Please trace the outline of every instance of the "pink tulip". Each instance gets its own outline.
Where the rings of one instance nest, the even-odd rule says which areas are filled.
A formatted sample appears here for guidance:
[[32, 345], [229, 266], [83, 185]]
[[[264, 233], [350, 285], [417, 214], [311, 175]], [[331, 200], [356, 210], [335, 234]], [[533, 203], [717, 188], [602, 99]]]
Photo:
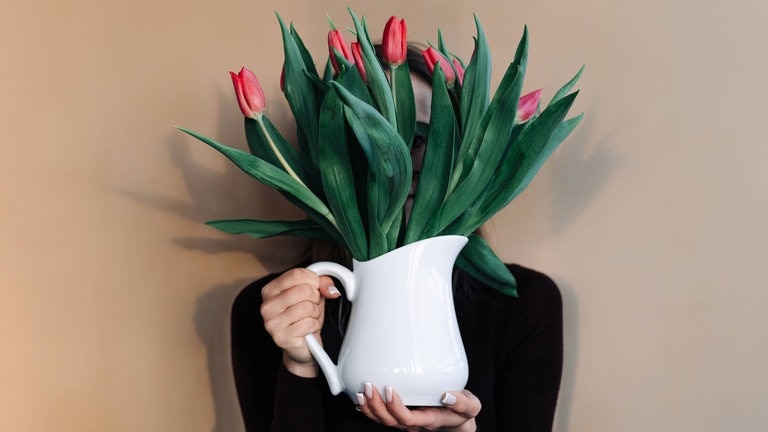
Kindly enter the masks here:
[[335, 28], [328, 33], [328, 41], [330, 58], [334, 69], [337, 74], [341, 70], [336, 58], [334, 50], [341, 54], [349, 63], [354, 63], [354, 60], [350, 45], [348, 44], [341, 31]]
[[362, 77], [363, 81], [367, 83], [367, 79], [366, 75], [365, 66], [362, 58], [361, 45], [357, 42], [351, 42], [351, 49], [354, 61], [354, 63], [358, 70], [361, 77]]
[[542, 89], [538, 89], [523, 96], [519, 99], [515, 122], [518, 123], [523, 123], [529, 120], [538, 110]]
[[430, 72], [433, 73], [435, 66], [438, 62], [445, 76], [445, 78], [449, 88], [454, 85], [456, 78], [454, 71], [449, 61], [445, 57], [432, 47], [430, 47], [422, 52], [425, 62]]
[[404, 19], [398, 20], [396, 16], [391, 16], [384, 27], [382, 42], [382, 56], [384, 63], [393, 66], [397, 66], [406, 62], [407, 48], [407, 27]]
[[462, 85], [465, 72], [465, 71], [460, 62], [455, 58], [452, 61], [453, 66], [457, 75], [458, 83]]
[[255, 74], [250, 70], [243, 67], [239, 73], [230, 72], [239, 106], [244, 116], [255, 119], [261, 116], [265, 110], [265, 98], [263, 90]]

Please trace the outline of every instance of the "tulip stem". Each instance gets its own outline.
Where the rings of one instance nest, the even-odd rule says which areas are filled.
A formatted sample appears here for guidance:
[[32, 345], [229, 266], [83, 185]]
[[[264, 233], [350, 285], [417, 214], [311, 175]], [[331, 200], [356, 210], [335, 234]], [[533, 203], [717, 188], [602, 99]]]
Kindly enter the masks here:
[[[263, 121], [263, 117], [260, 115], [255, 118], [275, 155], [287, 173], [299, 183], [303, 188], [309, 189], [297, 174], [291, 167], [277, 148]], [[318, 211], [323, 216], [339, 231], [339, 228], [333, 214], [326, 207], [324, 211]]]
[[[397, 89], [395, 75], [395, 69], [398, 67], [390, 65], [389, 67], [390, 71], [389, 78], [391, 92], [393, 100], [396, 107], [397, 101]], [[400, 126], [397, 123], [397, 118], [395, 114], [395, 118], [393, 126], [399, 131]]]
[[271, 148], [281, 164], [288, 174], [302, 185], [302, 186], [307, 187], [306, 185], [295, 172], [291, 167], [277, 148], [271, 136], [265, 126], [261, 114], [255, 119], [259, 125]]

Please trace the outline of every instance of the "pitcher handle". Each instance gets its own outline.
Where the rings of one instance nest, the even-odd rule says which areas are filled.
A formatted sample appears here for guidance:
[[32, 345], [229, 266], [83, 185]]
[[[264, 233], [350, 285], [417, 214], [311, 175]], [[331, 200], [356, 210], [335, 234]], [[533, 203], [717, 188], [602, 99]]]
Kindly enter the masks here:
[[[304, 336], [309, 350], [319, 365], [324, 374], [329, 385], [330, 390], [333, 395], [339, 394], [344, 388], [338, 368], [330, 358], [317, 339], [313, 334], [308, 334]], [[351, 302], [356, 298], [357, 290], [354, 275], [350, 270], [343, 266], [332, 262], [319, 262], [306, 267], [319, 275], [325, 275], [335, 277], [340, 281], [344, 288], [347, 297]]]

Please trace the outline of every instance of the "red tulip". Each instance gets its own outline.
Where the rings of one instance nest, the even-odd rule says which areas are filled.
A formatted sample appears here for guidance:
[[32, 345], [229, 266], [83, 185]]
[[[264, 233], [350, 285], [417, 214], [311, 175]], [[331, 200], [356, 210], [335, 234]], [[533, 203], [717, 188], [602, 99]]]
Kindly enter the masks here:
[[328, 33], [328, 41], [330, 58], [334, 69], [337, 73], [340, 72], [340, 67], [337, 61], [334, 50], [341, 54], [349, 63], [354, 63], [354, 60], [350, 46], [345, 39], [341, 31], [335, 28]]
[[261, 116], [265, 110], [265, 98], [263, 90], [255, 74], [250, 70], [243, 67], [239, 73], [230, 72], [237, 98], [239, 106], [244, 116], [255, 119]]
[[454, 85], [456, 78], [454, 71], [449, 61], [445, 57], [432, 47], [430, 47], [422, 52], [425, 62], [430, 72], [433, 73], [435, 66], [438, 62], [445, 76], [446, 82], [450, 88]]
[[366, 74], [365, 67], [362, 56], [361, 47], [358, 42], [351, 42], [351, 49], [354, 61], [354, 63], [358, 70], [361, 77], [362, 77], [363, 81], [367, 83], [367, 79]]
[[542, 89], [538, 89], [523, 96], [519, 99], [515, 122], [518, 123], [523, 123], [529, 120], [538, 110]]
[[453, 66], [457, 75], [457, 77], [459, 84], [462, 84], [465, 73], [465, 71], [460, 62], [455, 58], [453, 58], [452, 61]]
[[393, 66], [397, 66], [406, 62], [407, 48], [407, 27], [404, 19], [398, 20], [396, 16], [391, 16], [384, 27], [382, 42], [382, 56], [384, 63]]
[[281, 68], [281, 73], [279, 81], [279, 83], [281, 91], [285, 92], [285, 70], [284, 65], [282, 69]]

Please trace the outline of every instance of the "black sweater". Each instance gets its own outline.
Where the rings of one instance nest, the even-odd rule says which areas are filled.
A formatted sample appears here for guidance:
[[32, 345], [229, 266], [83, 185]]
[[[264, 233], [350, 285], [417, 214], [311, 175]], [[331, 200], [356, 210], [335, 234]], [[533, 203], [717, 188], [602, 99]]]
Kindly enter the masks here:
[[[466, 387], [481, 400], [482, 408], [476, 419], [478, 431], [523, 432], [551, 431], [561, 377], [563, 353], [562, 304], [558, 288], [546, 275], [517, 265], [509, 265], [510, 269], [517, 279], [519, 298], [506, 297], [457, 270], [454, 275], [455, 307], [469, 366], [469, 379]], [[270, 275], [247, 286], [236, 298], [232, 311], [232, 358], [236, 385], [246, 431], [382, 431], [393, 430], [371, 421], [354, 409], [354, 405], [344, 393], [332, 397], [323, 378], [302, 378], [289, 373], [282, 365], [282, 353], [265, 330], [260, 313], [261, 288], [278, 275]], [[349, 303], [337, 301], [326, 301], [326, 317], [321, 334], [324, 346], [334, 361], [339, 350]]]

